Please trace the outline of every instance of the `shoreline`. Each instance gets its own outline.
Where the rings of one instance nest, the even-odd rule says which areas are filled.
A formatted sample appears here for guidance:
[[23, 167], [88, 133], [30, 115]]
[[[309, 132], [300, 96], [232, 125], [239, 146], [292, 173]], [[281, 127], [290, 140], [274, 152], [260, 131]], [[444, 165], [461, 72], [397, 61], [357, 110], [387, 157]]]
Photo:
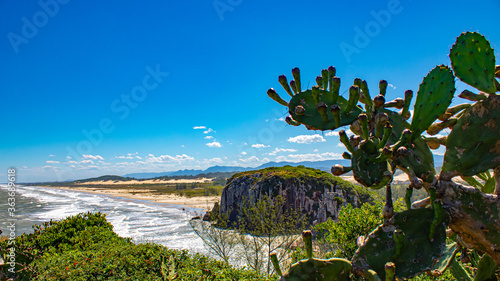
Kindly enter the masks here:
[[220, 202], [220, 196], [207, 196], [187, 197], [171, 194], [153, 195], [149, 189], [126, 189], [128, 188], [120, 189], [108, 189], [104, 186], [101, 188], [91, 188], [82, 186], [76, 187], [62, 187], [46, 186], [40, 185], [40, 187], [50, 188], [63, 190], [83, 192], [87, 193], [103, 195], [108, 195], [114, 197], [118, 197], [130, 199], [144, 200], [153, 203], [176, 205], [181, 208], [197, 208], [201, 209], [205, 212], [211, 210], [216, 202]]

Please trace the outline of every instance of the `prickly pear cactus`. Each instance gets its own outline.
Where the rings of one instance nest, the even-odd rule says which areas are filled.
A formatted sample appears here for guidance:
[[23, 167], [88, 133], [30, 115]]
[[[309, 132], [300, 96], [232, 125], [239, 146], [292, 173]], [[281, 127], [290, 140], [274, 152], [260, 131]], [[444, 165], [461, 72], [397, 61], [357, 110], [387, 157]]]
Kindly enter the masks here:
[[453, 96], [455, 92], [455, 79], [450, 68], [443, 65], [435, 67], [432, 71], [429, 72], [420, 85], [414, 108], [414, 114], [410, 129], [412, 132], [412, 139], [416, 139], [423, 132], [442, 114], [445, 112], [452, 101]]
[[475, 32], [465, 32], [459, 36], [450, 51], [450, 58], [453, 70], [458, 78], [464, 82], [478, 89], [487, 93], [494, 93], [499, 90], [496, 86], [495, 79], [495, 58], [494, 51], [484, 36]]
[[[292, 265], [287, 273], [284, 274], [280, 280], [289, 281], [311, 281], [320, 280], [337, 281], [350, 280], [351, 263], [347, 260], [338, 258], [324, 259], [319, 259], [313, 258], [312, 249], [312, 235], [311, 231], [304, 231], [302, 235], [304, 242], [308, 259], [302, 260]], [[281, 270], [275, 256], [271, 256], [276, 272], [281, 275]]]
[[448, 180], [457, 175], [468, 177], [481, 173], [494, 168], [500, 165], [500, 95], [490, 94], [488, 98], [477, 103], [465, 110], [462, 116], [457, 121], [447, 139], [446, 145], [447, 149], [445, 155], [441, 175], [441, 179]]
[[283, 100], [274, 89], [268, 90], [268, 95], [280, 104], [288, 107], [290, 115], [286, 121], [291, 125], [297, 125], [304, 124], [309, 130], [332, 130], [342, 126], [351, 124], [363, 110], [357, 104], [360, 93], [359, 87], [352, 87], [349, 93], [349, 100], [347, 100], [339, 94], [340, 82], [340, 78], [335, 76], [336, 70], [332, 66], [322, 72], [322, 76], [318, 76], [318, 85], [302, 92], [300, 84], [300, 69], [294, 68], [292, 72], [294, 78], [289, 85], [285, 75], [279, 76], [279, 81], [287, 93], [292, 97], [289, 103]]
[[386, 263], [391, 262], [395, 264], [396, 271], [395, 276], [402, 279], [410, 278], [426, 271], [431, 271], [437, 263], [447, 252], [445, 231], [448, 219], [447, 215], [444, 215], [442, 223], [439, 224], [434, 234], [433, 239], [429, 239], [430, 227], [434, 218], [434, 210], [422, 208], [397, 213], [390, 219], [369, 234], [364, 243], [357, 251], [352, 259], [353, 271], [362, 275], [365, 270], [370, 269], [374, 270], [383, 280], [385, 277], [385, 267]]
[[[386, 205], [383, 212], [386, 222], [371, 233], [352, 259], [352, 271], [370, 280], [391, 279], [405, 279], [424, 272], [436, 276], [442, 274], [449, 266], [458, 277], [462, 272], [454, 257], [457, 251], [457, 245], [445, 245], [447, 226], [464, 241], [485, 254], [488, 260], [487, 273], [500, 264], [500, 202], [497, 198], [500, 194], [500, 96], [496, 92], [500, 91], [500, 66], [495, 66], [494, 50], [483, 36], [475, 32], [466, 32], [459, 36], [450, 51], [451, 68], [444, 65], [437, 66], [426, 75], [419, 87], [411, 123], [409, 107], [413, 96], [412, 90], [406, 91], [403, 98], [386, 101], [387, 81], [381, 80], [379, 84], [379, 94], [372, 99], [366, 81], [356, 78], [350, 87], [348, 101], [339, 95], [340, 81], [333, 67], [323, 70], [316, 80], [317, 86], [302, 92], [299, 68], [292, 70], [294, 79], [289, 83], [283, 75], [278, 80], [292, 99], [286, 103], [272, 88], [267, 94], [280, 104], [287, 106], [290, 115], [286, 120], [288, 124], [296, 126], [303, 124], [309, 129], [320, 130], [333, 130], [348, 124], [354, 135], [349, 137], [344, 130], [339, 132], [340, 138], [348, 152], [344, 152], [343, 157], [351, 160], [351, 168], [335, 165], [331, 170], [335, 176], [352, 171], [355, 179], [364, 186], [376, 189], [386, 187]], [[407, 190], [405, 201], [408, 208], [419, 205], [422, 209], [414, 209], [394, 214], [391, 193], [391, 184], [395, 170], [400, 169], [408, 175], [411, 183]], [[312, 251], [310, 259], [294, 265], [286, 276], [313, 276], [318, 279], [320, 263], [312, 258]], [[481, 92], [465, 90], [457, 96], [466, 99], [466, 103], [450, 107], [455, 91], [455, 76]], [[446, 146], [443, 166], [440, 175], [436, 177], [432, 151], [441, 146]], [[413, 189], [424, 187], [431, 197], [419, 202], [410, 202]], [[451, 181], [454, 176], [460, 176], [472, 186], [463, 186]], [[434, 136], [447, 128], [451, 130], [448, 136]], [[335, 261], [336, 266], [323, 265], [331, 270], [346, 261]], [[494, 176], [483, 176], [490, 174], [489, 169], [494, 169]], [[421, 136], [425, 130], [431, 137]]]

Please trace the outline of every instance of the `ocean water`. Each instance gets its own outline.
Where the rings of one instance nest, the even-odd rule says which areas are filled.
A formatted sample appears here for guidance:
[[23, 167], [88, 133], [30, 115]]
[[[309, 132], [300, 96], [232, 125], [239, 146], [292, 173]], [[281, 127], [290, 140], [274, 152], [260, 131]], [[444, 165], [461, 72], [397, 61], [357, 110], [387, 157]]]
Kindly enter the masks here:
[[[16, 235], [34, 232], [31, 226], [52, 220], [60, 220], [72, 215], [88, 211], [101, 212], [107, 214], [107, 219], [114, 227], [114, 232], [123, 237], [130, 237], [134, 242], [139, 243], [151, 242], [163, 245], [172, 249], [186, 249], [193, 252], [207, 253], [202, 241], [194, 232], [189, 224], [189, 220], [194, 216], [201, 213], [202, 209], [190, 208], [183, 209], [174, 205], [162, 204], [111, 196], [33, 186], [16, 186], [15, 206], [16, 230]], [[8, 217], [8, 193], [6, 185], [0, 185], [0, 229], [7, 235]]]

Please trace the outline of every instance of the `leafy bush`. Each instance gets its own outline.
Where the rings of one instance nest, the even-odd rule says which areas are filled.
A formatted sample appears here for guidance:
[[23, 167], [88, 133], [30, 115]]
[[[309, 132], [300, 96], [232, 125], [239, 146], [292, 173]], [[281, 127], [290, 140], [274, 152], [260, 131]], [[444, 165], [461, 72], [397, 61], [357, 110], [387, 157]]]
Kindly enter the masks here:
[[[53, 221], [34, 227], [35, 232], [31, 234], [26, 234], [16, 237], [16, 259], [17, 264], [16, 271], [20, 280], [166, 280], [167, 276], [177, 276], [177, 280], [199, 280], [200, 276], [207, 279], [200, 280], [266, 280], [266, 278], [254, 271], [234, 268], [226, 263], [198, 254], [190, 254], [186, 251], [170, 250], [160, 245], [150, 244], [133, 244], [130, 239], [120, 237], [112, 231], [112, 225], [106, 221], [105, 214], [91, 212], [70, 217], [61, 221]], [[6, 254], [7, 241], [1, 241], [0, 246], [0, 254]]]
[[[359, 208], [355, 208], [350, 204], [340, 210], [337, 223], [331, 220], [318, 224], [314, 227], [314, 231], [318, 232], [317, 237], [317, 243], [322, 248], [325, 253], [325, 257], [330, 257], [335, 256], [350, 259], [358, 247], [356, 243], [357, 238], [362, 235], [366, 235], [381, 223], [382, 223], [382, 218], [380, 214], [383, 207], [381, 203], [377, 203], [373, 205], [366, 203]], [[334, 248], [329, 247], [331, 244]]]

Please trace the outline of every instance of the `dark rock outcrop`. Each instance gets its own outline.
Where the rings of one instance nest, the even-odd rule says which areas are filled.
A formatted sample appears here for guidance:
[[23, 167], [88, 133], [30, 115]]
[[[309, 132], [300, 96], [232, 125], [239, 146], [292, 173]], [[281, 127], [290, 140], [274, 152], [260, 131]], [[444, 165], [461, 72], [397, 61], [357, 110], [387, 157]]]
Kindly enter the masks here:
[[341, 208], [349, 203], [356, 207], [365, 202], [374, 200], [371, 194], [363, 188], [359, 187], [323, 171], [301, 166], [297, 167], [286, 166], [278, 168], [273, 167], [255, 171], [245, 172], [233, 175], [228, 181], [222, 193], [220, 209], [222, 213], [230, 212], [229, 219], [232, 222], [237, 220], [239, 210], [246, 199], [253, 203], [265, 196], [275, 197], [281, 195], [285, 200], [284, 210], [298, 209], [307, 214], [313, 223], [323, 222], [330, 218], [335, 220]]

